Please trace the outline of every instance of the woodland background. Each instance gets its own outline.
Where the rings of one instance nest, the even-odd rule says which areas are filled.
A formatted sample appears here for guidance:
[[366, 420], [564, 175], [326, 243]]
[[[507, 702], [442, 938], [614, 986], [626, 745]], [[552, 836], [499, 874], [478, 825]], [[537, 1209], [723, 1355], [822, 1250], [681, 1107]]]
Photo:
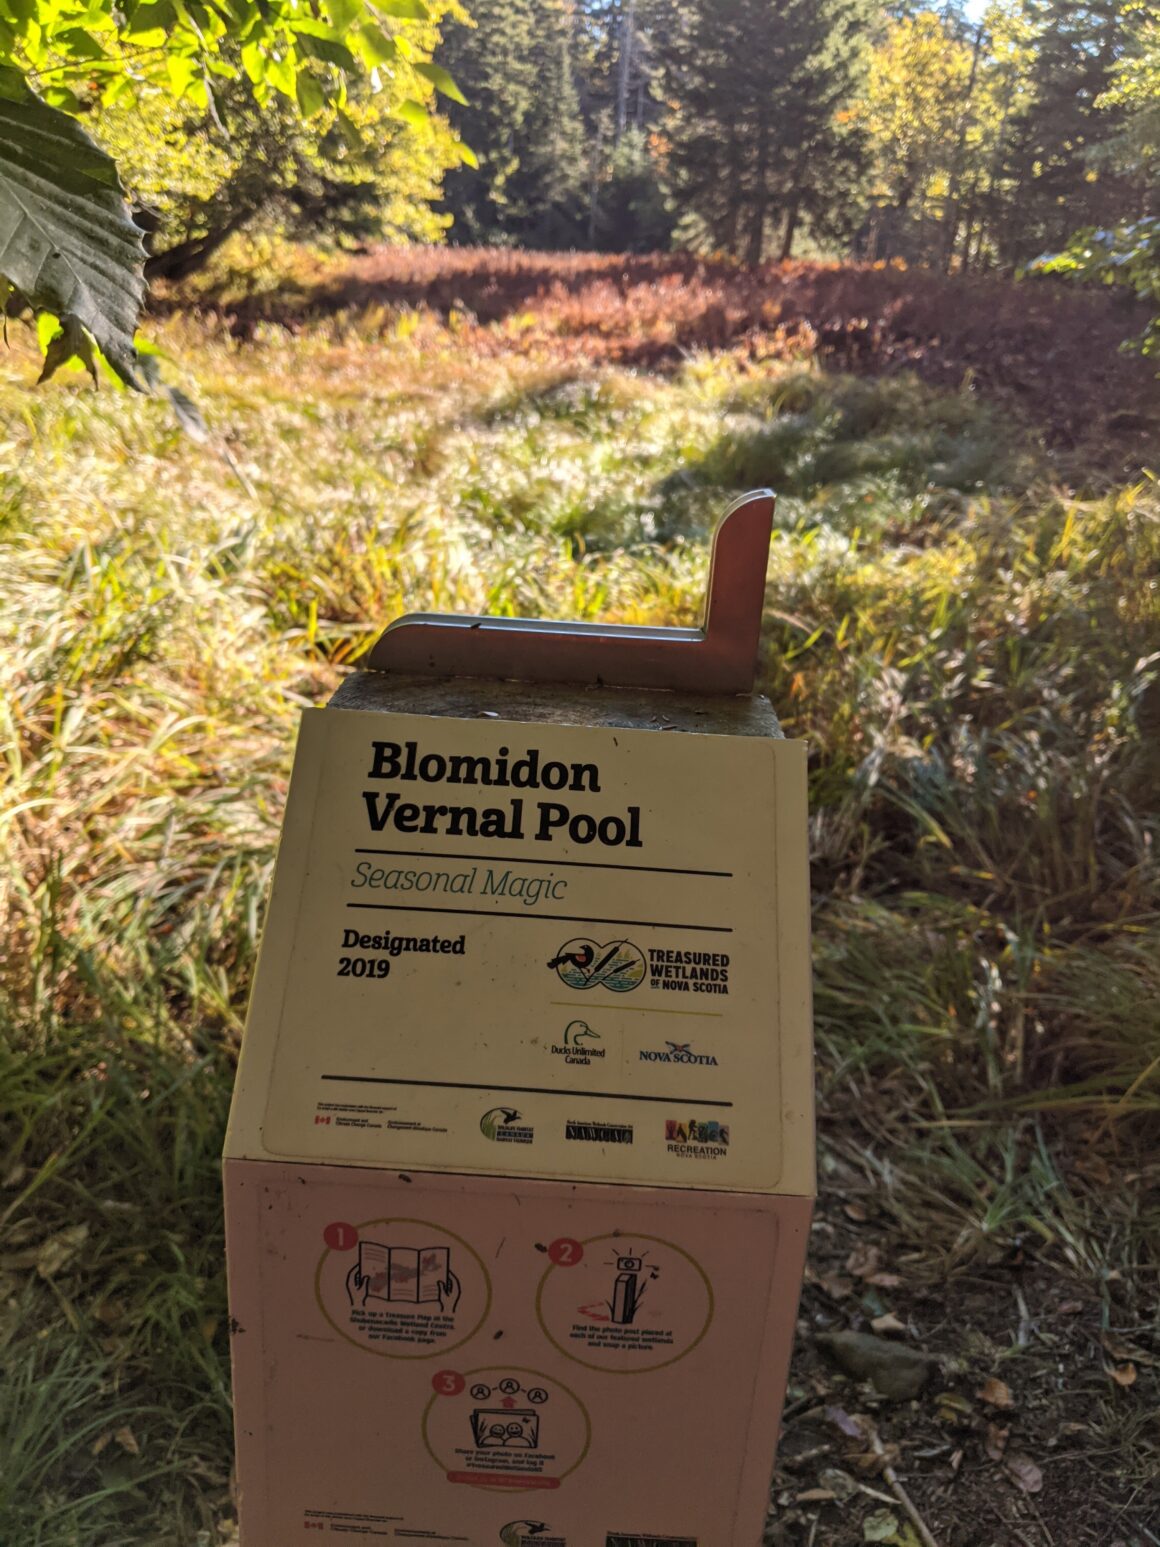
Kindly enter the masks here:
[[[19, 128], [55, 112], [89, 136], [107, 195], [115, 163], [148, 248], [149, 298], [132, 348], [138, 291], [126, 280], [74, 325], [14, 277], [0, 377], [0, 911], [0, 1542], [30, 1547], [221, 1547], [237, 1538], [218, 1158], [300, 710], [321, 703], [391, 617], [426, 608], [683, 625], [697, 620], [712, 524], [733, 494], [766, 483], [778, 489], [760, 677], [789, 734], [809, 741], [821, 1190], [767, 1533], [769, 1544], [976, 1547], [1149, 1547], [1160, 1542], [1160, 511], [1155, 319], [1160, 310], [1160, 15], [1137, 0], [1024, 0], [940, 10], [859, 0], [318, 0], [0, 0], [0, 274], [17, 271], [7, 218], [30, 184]], [[851, 1360], [846, 1332], [878, 1338], [874, 1357]], [[117, 389], [135, 371], [155, 395]]]

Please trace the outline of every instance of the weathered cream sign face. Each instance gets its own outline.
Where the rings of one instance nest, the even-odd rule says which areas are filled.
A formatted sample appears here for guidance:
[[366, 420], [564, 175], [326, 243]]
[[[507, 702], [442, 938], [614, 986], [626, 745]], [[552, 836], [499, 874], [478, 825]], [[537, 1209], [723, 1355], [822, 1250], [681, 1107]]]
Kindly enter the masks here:
[[[305, 714], [241, 1068], [228, 1155], [742, 1191], [813, 1191], [804, 747], [779, 740], [328, 710]], [[367, 1263], [369, 1278], [395, 1268]]]

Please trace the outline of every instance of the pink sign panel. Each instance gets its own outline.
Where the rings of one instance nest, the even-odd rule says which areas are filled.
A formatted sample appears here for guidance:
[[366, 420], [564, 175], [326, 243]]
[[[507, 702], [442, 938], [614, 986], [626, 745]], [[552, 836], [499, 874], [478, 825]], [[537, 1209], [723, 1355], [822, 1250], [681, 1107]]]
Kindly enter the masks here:
[[532, 1539], [545, 1547], [754, 1547], [760, 1541], [809, 1221], [810, 1200], [443, 1175], [274, 1162], [228, 1161], [226, 1171], [243, 1547], [280, 1547], [343, 1535], [386, 1541], [460, 1542], [496, 1547]]

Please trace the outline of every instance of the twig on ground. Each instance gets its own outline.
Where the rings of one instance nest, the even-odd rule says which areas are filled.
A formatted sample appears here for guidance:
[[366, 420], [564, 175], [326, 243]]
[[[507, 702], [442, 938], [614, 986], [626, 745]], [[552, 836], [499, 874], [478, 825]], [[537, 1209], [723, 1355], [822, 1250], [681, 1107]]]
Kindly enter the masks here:
[[[890, 1486], [898, 1502], [903, 1508], [919, 1535], [924, 1547], [939, 1547], [939, 1546], [897, 1475], [892, 1465], [884, 1463], [882, 1471], [883, 1476]], [[885, 1450], [876, 1430], [873, 1435], [873, 1448], [879, 1457], [885, 1457]]]

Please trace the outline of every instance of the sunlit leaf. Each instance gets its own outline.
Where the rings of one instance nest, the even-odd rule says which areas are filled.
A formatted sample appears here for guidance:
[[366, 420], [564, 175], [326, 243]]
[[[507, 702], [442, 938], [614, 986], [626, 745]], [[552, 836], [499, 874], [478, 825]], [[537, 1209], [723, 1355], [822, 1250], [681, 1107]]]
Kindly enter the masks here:
[[142, 238], [129, 216], [113, 160], [92, 141], [74, 118], [47, 104], [24, 88], [21, 96], [12, 70], [0, 70], [0, 271], [36, 310], [47, 309], [62, 319], [72, 317], [92, 335], [122, 379], [136, 385], [133, 336], [144, 293]]
[[449, 72], [440, 65], [430, 62], [418, 62], [413, 66], [417, 72], [432, 83], [438, 92], [456, 102], [465, 105], [467, 100]]

